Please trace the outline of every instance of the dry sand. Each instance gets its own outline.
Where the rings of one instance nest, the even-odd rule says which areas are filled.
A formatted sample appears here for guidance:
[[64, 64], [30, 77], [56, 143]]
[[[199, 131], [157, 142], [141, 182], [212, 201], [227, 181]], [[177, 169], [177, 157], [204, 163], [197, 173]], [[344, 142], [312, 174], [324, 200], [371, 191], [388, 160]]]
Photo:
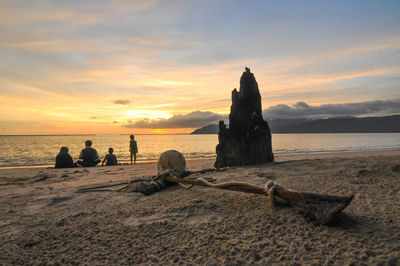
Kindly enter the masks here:
[[[113, 183], [151, 176], [157, 172], [155, 163], [106, 167], [63, 169], [29, 168], [0, 170], [0, 264], [50, 264], [54, 263], [67, 264], [281, 264], [314, 264], [353, 265], [368, 264], [398, 265], [400, 258], [400, 150], [360, 153], [318, 154], [277, 156], [277, 162], [258, 166], [229, 168], [222, 172], [210, 172], [199, 176], [215, 178], [219, 181], [242, 181], [262, 186], [269, 179], [284, 187], [301, 191], [340, 195], [355, 193], [354, 201], [329, 225], [317, 226], [309, 222], [294, 210], [288, 207], [271, 208], [263, 196], [198, 187], [187, 189], [176, 186], [150, 196], [145, 196], [138, 193], [108, 192], [74, 193], [79, 188]], [[188, 161], [189, 171], [212, 167], [213, 160]]]

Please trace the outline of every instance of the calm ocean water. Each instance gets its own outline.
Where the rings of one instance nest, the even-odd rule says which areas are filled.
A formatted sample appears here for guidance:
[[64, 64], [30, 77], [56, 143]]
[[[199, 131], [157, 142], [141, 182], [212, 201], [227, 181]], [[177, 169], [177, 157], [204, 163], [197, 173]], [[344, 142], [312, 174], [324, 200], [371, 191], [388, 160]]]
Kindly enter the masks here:
[[[72, 157], [76, 160], [81, 150], [84, 146], [84, 141], [90, 138], [93, 142], [93, 146], [98, 152], [102, 160], [107, 153], [109, 147], [113, 147], [115, 154], [120, 162], [129, 162], [129, 135], [58, 135], [56, 136], [0, 136], [0, 167], [47, 165], [54, 165], [55, 157], [59, 151], [61, 146], [67, 146]], [[400, 133], [367, 133], [365, 134], [273, 134], [272, 140], [274, 154], [283, 154], [317, 152], [346, 151], [357, 151], [383, 149], [393, 149], [400, 148]], [[186, 158], [200, 158], [215, 157], [215, 147], [218, 141], [218, 135], [134, 135], [139, 147], [138, 162], [151, 161], [157, 160], [162, 152], [173, 148], [183, 153]]]

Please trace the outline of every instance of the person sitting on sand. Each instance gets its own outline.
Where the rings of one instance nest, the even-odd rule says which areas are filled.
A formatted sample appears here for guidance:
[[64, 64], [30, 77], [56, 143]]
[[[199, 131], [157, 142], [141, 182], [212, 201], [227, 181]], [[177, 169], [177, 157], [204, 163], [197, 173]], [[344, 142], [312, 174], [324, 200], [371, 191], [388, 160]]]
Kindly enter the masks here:
[[113, 153], [113, 148], [110, 147], [109, 150], [109, 154], [106, 155], [102, 163], [103, 166], [106, 161], [106, 166], [117, 165], [117, 159], [115, 155]]
[[136, 155], [138, 151], [137, 144], [137, 143], [134, 139], [134, 135], [130, 135], [130, 149], [129, 147], [130, 153], [130, 157], [131, 163], [132, 165], [132, 158], [134, 158], [134, 163], [136, 163]]
[[80, 154], [79, 159], [83, 159], [76, 162], [78, 163], [78, 164], [84, 167], [92, 167], [97, 165], [101, 161], [99, 158], [97, 151], [93, 148], [90, 146], [92, 146], [92, 142], [91, 140], [87, 140], [85, 143], [86, 148], [85, 146], [84, 150], [83, 148]]
[[69, 168], [74, 167], [76, 166], [73, 161], [73, 160], [69, 153], [68, 155], [69, 150], [67, 147], [63, 146], [63, 148], [62, 146], [59, 153], [56, 157], [55, 164], [55, 168]]

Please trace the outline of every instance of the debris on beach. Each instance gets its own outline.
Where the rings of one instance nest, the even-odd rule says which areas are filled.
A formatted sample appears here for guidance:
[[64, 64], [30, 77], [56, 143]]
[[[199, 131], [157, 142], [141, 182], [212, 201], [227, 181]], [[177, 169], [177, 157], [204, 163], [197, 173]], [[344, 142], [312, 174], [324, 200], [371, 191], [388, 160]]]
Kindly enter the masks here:
[[[188, 188], [195, 186], [201, 186], [219, 189], [235, 191], [256, 194], [267, 196], [272, 206], [285, 205], [292, 207], [302, 213], [316, 224], [322, 225], [328, 223], [334, 216], [340, 212], [351, 202], [354, 197], [353, 195], [345, 196], [336, 196], [311, 193], [299, 192], [285, 189], [277, 185], [272, 181], [268, 181], [264, 187], [236, 181], [220, 183], [214, 183], [216, 179], [208, 178], [198, 178], [194, 179], [188, 177], [194, 173], [199, 173], [202, 171], [192, 172], [186, 171], [179, 173], [172, 170], [155, 176], [150, 180], [141, 179], [115, 184], [79, 189], [76, 193], [103, 191], [130, 192], [139, 192], [147, 196], [163, 190], [168, 187], [178, 184], [181, 184]], [[214, 171], [222, 171], [226, 169], [209, 169], [209, 172]], [[109, 187], [117, 187], [117, 189], [104, 189]]]
[[355, 195], [343, 196], [336, 196], [311, 193], [299, 192], [285, 189], [277, 185], [275, 185], [273, 181], [268, 181], [264, 187], [256, 186], [251, 184], [240, 182], [211, 183], [203, 178], [191, 179], [178, 177], [172, 173], [168, 176], [165, 176], [164, 179], [169, 182], [174, 182], [194, 186], [194, 185], [235, 191], [263, 195], [268, 197], [271, 204], [274, 207], [278, 205], [287, 205], [292, 207], [299, 211], [309, 218], [315, 223], [321, 225], [328, 223], [335, 215], [341, 211], [351, 202]]

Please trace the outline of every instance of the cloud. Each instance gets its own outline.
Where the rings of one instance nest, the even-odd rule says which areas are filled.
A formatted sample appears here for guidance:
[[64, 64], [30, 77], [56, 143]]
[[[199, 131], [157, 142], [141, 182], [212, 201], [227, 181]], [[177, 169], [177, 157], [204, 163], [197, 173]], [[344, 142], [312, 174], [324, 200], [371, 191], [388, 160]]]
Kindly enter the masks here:
[[[303, 118], [324, 118], [333, 117], [354, 116], [358, 117], [379, 115], [380, 116], [400, 113], [400, 98], [393, 100], [380, 100], [355, 103], [335, 104], [325, 104], [317, 106], [312, 106], [304, 102], [298, 102], [291, 106], [284, 104], [275, 105], [263, 110], [263, 115], [264, 119], [280, 119]], [[216, 124], [220, 120], [227, 120], [229, 116], [207, 111], [196, 111], [182, 115], [175, 115], [167, 119], [143, 119], [135, 122], [129, 121], [122, 126], [126, 128], [197, 128], [211, 124]]]
[[208, 111], [203, 112], [201, 111], [194, 111], [190, 113], [183, 115], [175, 115], [170, 118], [166, 119], [152, 120], [148, 119], [144, 119], [136, 122], [123, 125], [123, 127], [130, 128], [196, 128], [204, 126], [209, 124], [216, 123], [221, 120], [227, 119], [227, 116], [215, 113]]
[[11, 0], [3, 0], [0, 7], [0, 25], [13, 26], [28, 25], [38, 23], [64, 23], [70, 25], [92, 25], [110, 21], [110, 20], [118, 18], [126, 14], [137, 14], [151, 8], [157, 4], [158, 0], [138, 1], [119, 0], [107, 1], [96, 1], [96, 6], [89, 2], [77, 1], [58, 1], [46, 0], [38, 2], [34, 1], [27, 1], [23, 4], [17, 3]]
[[80, 12], [64, 11], [60, 11], [49, 8], [47, 8], [46, 13], [39, 9], [26, 9], [18, 8], [19, 15], [15, 17], [15, 9], [11, 8], [0, 8], [0, 12], [1, 16], [0, 22], [4, 25], [9, 26], [14, 26], [27, 25], [37, 23], [67, 23], [77, 25], [86, 25], [95, 24], [106, 21], [108, 19], [110, 19], [110, 15], [107, 15], [104, 11], [101, 15], [101, 13], [93, 14]]
[[130, 102], [130, 100], [124, 99], [120, 99], [112, 101], [114, 104], [124, 105], [128, 105]]
[[292, 106], [281, 104], [269, 107], [262, 112], [265, 119], [274, 119], [281, 118], [279, 119], [300, 118], [322, 118], [346, 116], [356, 116], [360, 117], [378, 115], [387, 115], [400, 113], [400, 99], [396, 99], [392, 100], [381, 100], [361, 102], [357, 103], [335, 104], [325, 104], [318, 106], [311, 106], [304, 102], [298, 102]]

